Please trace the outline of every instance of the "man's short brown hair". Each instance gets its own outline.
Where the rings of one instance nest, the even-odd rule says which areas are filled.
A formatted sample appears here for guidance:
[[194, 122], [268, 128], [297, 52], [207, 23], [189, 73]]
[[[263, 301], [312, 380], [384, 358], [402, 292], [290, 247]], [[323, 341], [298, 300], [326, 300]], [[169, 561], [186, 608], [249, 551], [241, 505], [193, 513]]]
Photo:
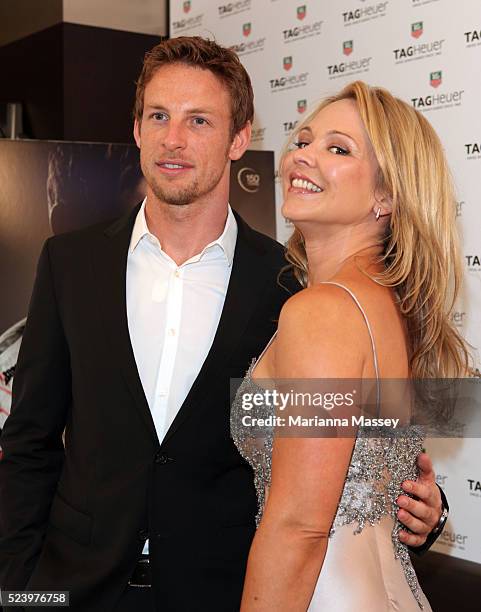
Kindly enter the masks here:
[[248, 74], [235, 52], [219, 45], [214, 41], [198, 37], [178, 37], [163, 41], [157, 45], [145, 54], [143, 67], [137, 83], [134, 116], [140, 123], [143, 113], [145, 87], [160, 67], [167, 64], [179, 63], [211, 71], [222, 83], [229, 93], [231, 101], [231, 138], [241, 130], [248, 122], [252, 122], [254, 113], [252, 85]]

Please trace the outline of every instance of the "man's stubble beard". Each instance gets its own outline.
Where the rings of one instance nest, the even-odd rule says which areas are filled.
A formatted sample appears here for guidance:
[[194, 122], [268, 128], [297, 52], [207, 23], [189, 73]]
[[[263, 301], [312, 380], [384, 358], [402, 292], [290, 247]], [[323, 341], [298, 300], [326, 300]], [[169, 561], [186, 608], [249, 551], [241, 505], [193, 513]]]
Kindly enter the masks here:
[[173, 189], [168, 191], [154, 181], [152, 181], [149, 185], [156, 198], [160, 201], [172, 206], [185, 206], [190, 204], [199, 197], [200, 193], [198, 181], [194, 181], [190, 186], [183, 189]]
[[224, 165], [219, 172], [210, 174], [207, 182], [202, 186], [196, 177], [191, 184], [183, 188], [178, 188], [173, 185], [165, 187], [146, 171], [148, 169], [141, 164], [144, 176], [150, 188], [157, 199], [166, 204], [176, 206], [185, 206], [191, 204], [211, 192], [216, 188], [223, 176], [227, 162], [229, 158], [226, 151]]

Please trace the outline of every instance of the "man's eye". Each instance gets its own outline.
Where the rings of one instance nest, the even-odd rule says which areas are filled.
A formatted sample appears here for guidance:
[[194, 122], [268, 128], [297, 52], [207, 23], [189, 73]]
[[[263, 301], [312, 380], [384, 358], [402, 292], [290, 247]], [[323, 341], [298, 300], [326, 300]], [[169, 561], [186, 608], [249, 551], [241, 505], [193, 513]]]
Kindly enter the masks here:
[[348, 150], [336, 145], [329, 147], [329, 149], [328, 150], [333, 152], [338, 155], [348, 155], [349, 153], [349, 151]]
[[195, 119], [194, 117], [194, 123], [197, 125], [203, 125], [207, 124], [207, 122], [204, 118], [200, 117], [196, 117]]
[[152, 117], [157, 121], [162, 121], [166, 119], [166, 114], [161, 112], [155, 112], [157, 113], [153, 113]]

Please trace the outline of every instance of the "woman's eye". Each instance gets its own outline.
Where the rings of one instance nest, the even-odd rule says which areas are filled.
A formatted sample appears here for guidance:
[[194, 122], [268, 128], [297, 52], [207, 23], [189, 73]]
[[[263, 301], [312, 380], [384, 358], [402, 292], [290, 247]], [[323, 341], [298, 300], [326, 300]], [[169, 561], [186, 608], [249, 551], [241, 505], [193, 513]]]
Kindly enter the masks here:
[[293, 145], [294, 146], [299, 149], [302, 149], [309, 145], [311, 143], [304, 141], [297, 141], [292, 143]]
[[337, 145], [336, 145], [329, 147], [329, 151], [331, 151], [338, 155], [348, 155], [349, 153], [350, 152], [346, 149]]

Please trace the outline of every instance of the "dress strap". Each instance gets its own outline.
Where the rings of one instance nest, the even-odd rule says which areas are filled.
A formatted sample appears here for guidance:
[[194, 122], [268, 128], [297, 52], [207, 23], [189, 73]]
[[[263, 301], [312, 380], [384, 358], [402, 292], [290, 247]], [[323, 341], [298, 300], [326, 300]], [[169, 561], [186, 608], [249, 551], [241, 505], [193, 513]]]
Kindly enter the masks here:
[[277, 334], [277, 328], [276, 330], [263, 350], [257, 359], [257, 362], [261, 361], [260, 360], [263, 356], [272, 343], [275, 338]]
[[267, 350], [270, 346], [275, 338], [277, 334], [277, 328], [276, 330], [265, 347], [264, 348], [259, 356], [254, 360], [253, 359], [253, 363], [251, 371], [251, 375], [252, 377], [255, 367], [259, 362], [264, 355]]
[[342, 284], [332, 281], [325, 281], [318, 284], [327, 284], [336, 286], [343, 289], [348, 292], [356, 304], [362, 314], [364, 319], [370, 336], [376, 380], [376, 389], [377, 405], [379, 410], [380, 404], [380, 394], [379, 371], [377, 353], [373, 334], [371, 326], [368, 318], [363, 308], [355, 294], [349, 288]]

